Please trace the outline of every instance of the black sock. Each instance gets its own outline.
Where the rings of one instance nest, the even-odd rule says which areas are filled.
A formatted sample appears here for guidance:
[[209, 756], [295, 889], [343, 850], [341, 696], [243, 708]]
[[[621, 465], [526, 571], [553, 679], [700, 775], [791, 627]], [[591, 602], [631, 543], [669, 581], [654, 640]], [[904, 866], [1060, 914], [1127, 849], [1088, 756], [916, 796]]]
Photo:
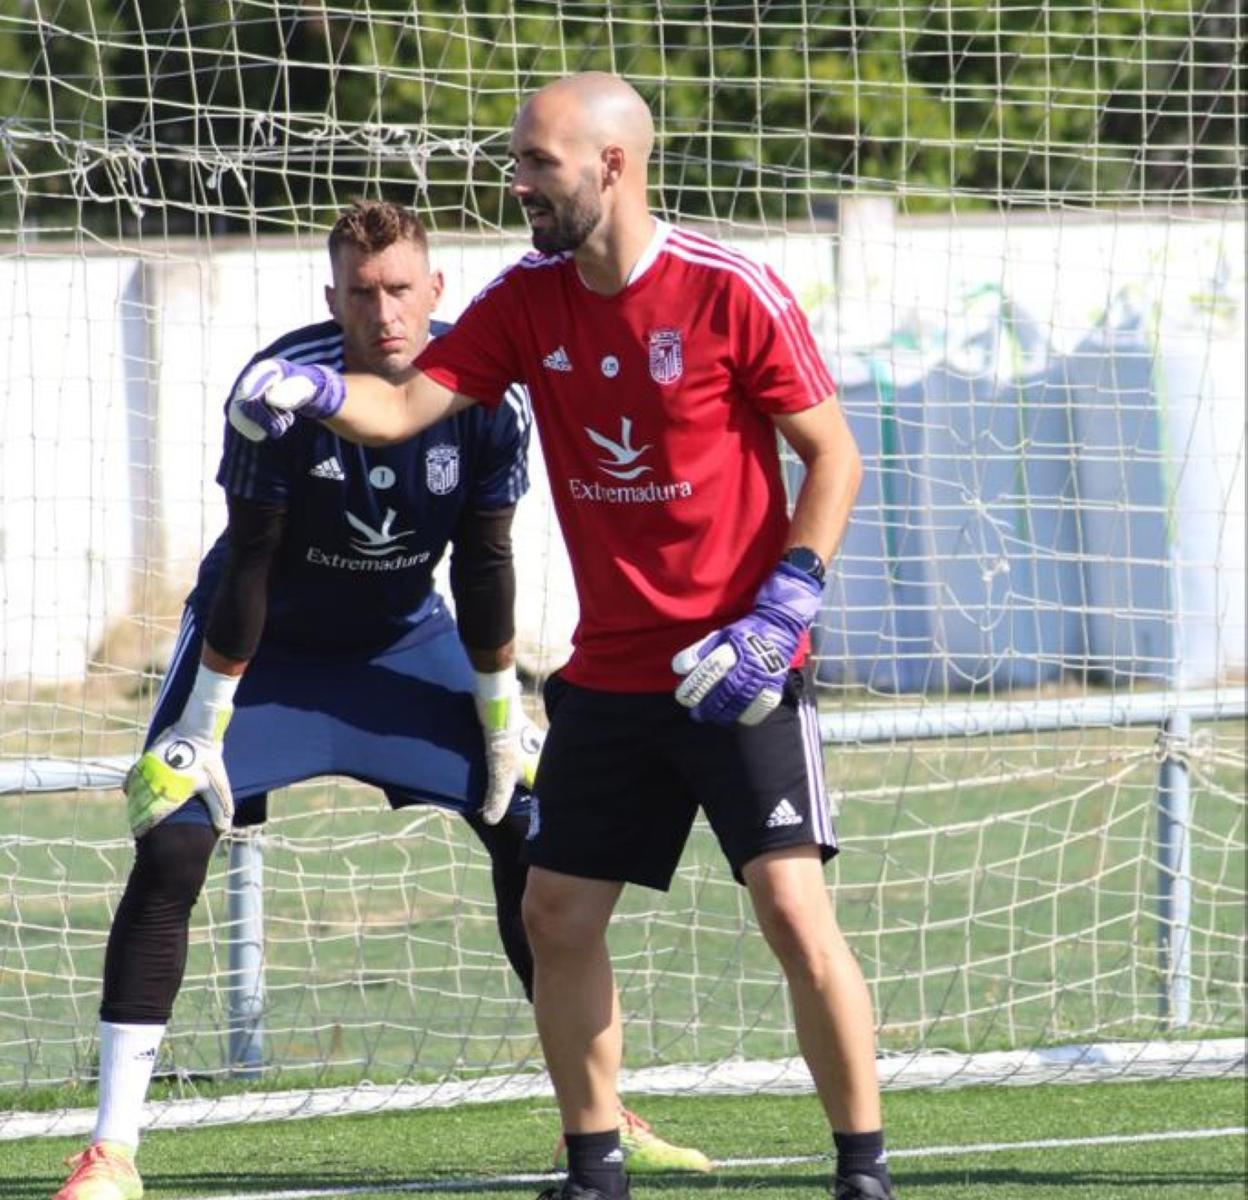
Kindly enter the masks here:
[[604, 1132], [580, 1134], [564, 1134], [567, 1148], [569, 1178], [581, 1186], [594, 1188], [610, 1200], [626, 1195], [626, 1179], [623, 1169], [623, 1158], [618, 1127]]
[[833, 1136], [837, 1154], [837, 1176], [842, 1179], [855, 1174], [868, 1175], [888, 1183], [889, 1175], [882, 1131], [878, 1130], [869, 1132], [850, 1133], [834, 1132]]

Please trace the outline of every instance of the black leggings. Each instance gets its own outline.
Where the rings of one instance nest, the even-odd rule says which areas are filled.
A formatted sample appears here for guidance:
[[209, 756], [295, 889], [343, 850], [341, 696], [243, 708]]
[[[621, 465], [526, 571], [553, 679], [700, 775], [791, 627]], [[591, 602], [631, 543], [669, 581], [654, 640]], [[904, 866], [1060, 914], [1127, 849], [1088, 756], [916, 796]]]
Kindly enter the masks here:
[[[182, 980], [186, 962], [190, 914], [202, 888], [217, 835], [211, 826], [194, 823], [159, 824], [136, 842], [136, 858], [110, 931], [104, 966], [101, 1019], [109, 1023], [167, 1024]], [[532, 998], [533, 963], [520, 912], [527, 870], [519, 855], [527, 830], [527, 818], [507, 816], [497, 826], [487, 826], [476, 814], [465, 817], [490, 855], [498, 928], [505, 952], [528, 997]]]

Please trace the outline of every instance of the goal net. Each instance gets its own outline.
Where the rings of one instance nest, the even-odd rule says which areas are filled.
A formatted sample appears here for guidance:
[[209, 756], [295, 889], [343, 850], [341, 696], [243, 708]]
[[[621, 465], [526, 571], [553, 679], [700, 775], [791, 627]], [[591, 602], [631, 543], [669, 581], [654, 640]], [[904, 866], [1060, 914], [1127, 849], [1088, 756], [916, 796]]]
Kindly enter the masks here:
[[[117, 780], [138, 749], [195, 566], [224, 523], [215, 475], [225, 388], [257, 346], [323, 314], [324, 237], [338, 210], [358, 195], [410, 202], [430, 226], [449, 318], [527, 243], [507, 186], [507, 127], [520, 97], [567, 70], [610, 69], [634, 82], [656, 114], [655, 207], [775, 265], [809, 315], [865, 459], [866, 479], [814, 633], [827, 773], [845, 851], [829, 871], [841, 920], [873, 988], [886, 1085], [1242, 1070], [1245, 1009], [1245, 666], [1243, 16], [1234, 0], [1113, 5], [589, 4], [558, 0], [331, 3], [303, 0], [20, 0], [0, 12], [0, 968], [0, 1137], [83, 1128], [94, 1077], [103, 944], [133, 856]], [[223, 844], [194, 917], [188, 971], [158, 1069], [156, 1119], [167, 1122], [524, 1095], [544, 1087], [533, 1023], [495, 935], [487, 861], [460, 821], [432, 808], [390, 813], [376, 792], [323, 779], [272, 796], [267, 826]], [[697, 826], [670, 895], [629, 889], [611, 935], [626, 1024], [627, 1088], [805, 1088], [785, 989], [706, 827]], [[538, 455], [517, 522], [521, 659], [535, 680], [565, 657], [576, 606]]]

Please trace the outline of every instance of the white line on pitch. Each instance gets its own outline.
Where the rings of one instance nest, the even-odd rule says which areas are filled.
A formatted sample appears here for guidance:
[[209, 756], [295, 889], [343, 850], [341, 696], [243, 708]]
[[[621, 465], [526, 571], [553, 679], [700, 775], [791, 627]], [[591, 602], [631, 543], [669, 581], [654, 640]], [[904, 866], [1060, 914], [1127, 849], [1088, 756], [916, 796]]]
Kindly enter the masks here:
[[[989, 1154], [1024, 1150], [1119, 1145], [1241, 1136], [1248, 1133], [1248, 1126], [1189, 1130], [1163, 1131], [1143, 1134], [1113, 1135], [1060, 1139], [1043, 1139], [1013, 1142], [946, 1145], [942, 1146], [889, 1149], [889, 1160], [977, 1154]], [[750, 1158], [715, 1160], [716, 1167], [787, 1166], [829, 1161], [831, 1156], [801, 1156], [795, 1157]]]
[[[491, 1178], [431, 1181], [427, 1180], [402, 1183], [383, 1181], [355, 1186], [204, 1195], [190, 1200], [319, 1200], [326, 1197], [348, 1197], [372, 1194], [491, 1191], [509, 1187], [548, 1183], [560, 1179], [560, 1175], [548, 1173], [500, 1176]], [[1154, 1133], [953, 1145], [889, 1149], [890, 1160], [996, 1153], [1027, 1150], [1120, 1145], [1242, 1136], [1248, 1132], [1247, 1126], [1188, 1130], [1160, 1131]], [[830, 1155], [812, 1156], [757, 1157], [715, 1160], [715, 1168], [778, 1167], [830, 1162]]]
[[321, 1200], [327, 1198], [403, 1193], [413, 1194], [439, 1192], [487, 1193], [513, 1187], [547, 1184], [564, 1178], [561, 1172], [540, 1174], [522, 1174], [473, 1179], [466, 1178], [435, 1181], [392, 1182], [381, 1180], [371, 1184], [332, 1188], [326, 1187], [262, 1192], [214, 1193], [188, 1198], [188, 1200]]
[[1162, 1131], [1144, 1134], [1124, 1135], [1106, 1135], [1076, 1138], [1036, 1140], [1008, 1143], [989, 1143], [941, 1147], [917, 1147], [890, 1152], [890, 1158], [915, 1158], [974, 1153], [983, 1154], [1018, 1150], [1119, 1145], [1158, 1142], [1196, 1140], [1240, 1136], [1248, 1132], [1248, 1127], [1240, 1126], [1191, 1130]]

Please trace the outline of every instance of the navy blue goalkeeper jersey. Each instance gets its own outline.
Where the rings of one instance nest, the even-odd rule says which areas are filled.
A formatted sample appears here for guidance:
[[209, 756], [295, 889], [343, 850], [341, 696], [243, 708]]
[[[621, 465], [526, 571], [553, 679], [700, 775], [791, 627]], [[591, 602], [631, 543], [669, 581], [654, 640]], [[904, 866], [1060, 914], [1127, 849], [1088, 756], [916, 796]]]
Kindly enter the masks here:
[[[528, 488], [527, 455], [531, 418], [527, 394], [514, 387], [496, 410], [473, 405], [396, 445], [370, 448], [345, 441], [318, 422], [299, 419], [282, 438], [257, 443], [244, 438], [226, 422], [224, 449], [216, 480], [230, 496], [286, 507], [285, 530], [270, 580], [264, 638], [312, 648], [371, 649], [394, 642], [419, 626], [437, 602], [431, 576], [465, 511], [502, 508], [515, 504]], [[331, 320], [288, 333], [255, 355], [244, 370], [263, 357], [344, 369], [343, 334]], [[226, 559], [227, 535], [223, 533], [206, 556], [188, 603], [206, 621]], [[434, 322], [434, 336], [450, 327]]]

